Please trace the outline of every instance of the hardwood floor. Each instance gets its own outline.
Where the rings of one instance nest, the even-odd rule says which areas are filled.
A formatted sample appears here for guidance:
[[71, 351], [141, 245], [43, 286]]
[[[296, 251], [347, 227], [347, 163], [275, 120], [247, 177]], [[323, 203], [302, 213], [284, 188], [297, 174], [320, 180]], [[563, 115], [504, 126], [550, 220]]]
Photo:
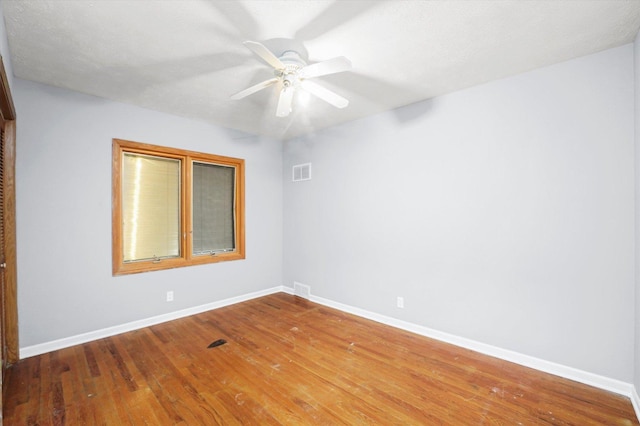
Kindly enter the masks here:
[[[638, 425], [630, 400], [624, 397], [369, 321], [281, 293], [23, 360], [9, 370], [4, 425], [138, 425], [291, 424], [476, 425], [480, 424]], [[228, 343], [210, 349], [206, 346], [220, 338]]]

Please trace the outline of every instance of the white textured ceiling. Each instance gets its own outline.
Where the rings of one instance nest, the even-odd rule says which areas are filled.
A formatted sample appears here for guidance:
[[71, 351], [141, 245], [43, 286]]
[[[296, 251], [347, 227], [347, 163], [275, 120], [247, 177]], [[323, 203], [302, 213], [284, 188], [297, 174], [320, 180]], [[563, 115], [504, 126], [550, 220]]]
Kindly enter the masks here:
[[[640, 0], [584, 0], [392, 1], [264, 0], [242, 1], [199, 0], [2, 0], [14, 72], [17, 77], [209, 122], [248, 133], [286, 139], [496, 79], [632, 42], [640, 26]], [[351, 100], [346, 109], [337, 109], [314, 97], [305, 107], [294, 104], [294, 113], [284, 118], [275, 117], [276, 93], [275, 86], [238, 101], [229, 100], [231, 94], [273, 76], [272, 70], [242, 45], [245, 40], [259, 41], [276, 50], [286, 48], [305, 49], [310, 63], [344, 55], [353, 62], [353, 71], [317, 78], [317, 82]]]

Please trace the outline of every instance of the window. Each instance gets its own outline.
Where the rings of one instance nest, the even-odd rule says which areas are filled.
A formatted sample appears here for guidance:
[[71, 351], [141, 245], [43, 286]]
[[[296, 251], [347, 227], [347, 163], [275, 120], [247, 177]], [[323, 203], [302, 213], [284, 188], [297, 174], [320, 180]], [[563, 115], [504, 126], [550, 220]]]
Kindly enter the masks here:
[[113, 144], [113, 222], [112, 227], [113, 275], [142, 272], [230, 260], [244, 259], [244, 160], [114, 139]]

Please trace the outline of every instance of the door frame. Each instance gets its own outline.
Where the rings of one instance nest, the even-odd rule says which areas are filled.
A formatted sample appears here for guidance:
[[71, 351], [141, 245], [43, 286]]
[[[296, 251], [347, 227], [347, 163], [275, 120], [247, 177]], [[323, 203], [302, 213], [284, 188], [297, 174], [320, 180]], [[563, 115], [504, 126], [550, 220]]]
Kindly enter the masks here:
[[15, 156], [16, 114], [2, 57], [0, 55], [0, 123], [4, 131], [4, 163], [3, 167], [4, 179], [4, 215], [5, 245], [4, 250], [6, 267], [4, 269], [5, 274], [2, 304], [1, 308], [5, 334], [4, 339], [6, 359], [3, 360], [3, 368], [19, 361], [18, 328], [17, 295], [16, 229], [15, 198]]

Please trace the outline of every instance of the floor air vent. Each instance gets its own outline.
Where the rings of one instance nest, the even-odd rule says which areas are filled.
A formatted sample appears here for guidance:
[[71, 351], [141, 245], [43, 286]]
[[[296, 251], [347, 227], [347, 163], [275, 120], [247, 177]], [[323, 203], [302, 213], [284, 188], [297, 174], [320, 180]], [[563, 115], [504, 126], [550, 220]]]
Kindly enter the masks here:
[[226, 343], [226, 340], [222, 339], [220, 339], [211, 343], [208, 347], [208, 348], [212, 348], [220, 346]]

